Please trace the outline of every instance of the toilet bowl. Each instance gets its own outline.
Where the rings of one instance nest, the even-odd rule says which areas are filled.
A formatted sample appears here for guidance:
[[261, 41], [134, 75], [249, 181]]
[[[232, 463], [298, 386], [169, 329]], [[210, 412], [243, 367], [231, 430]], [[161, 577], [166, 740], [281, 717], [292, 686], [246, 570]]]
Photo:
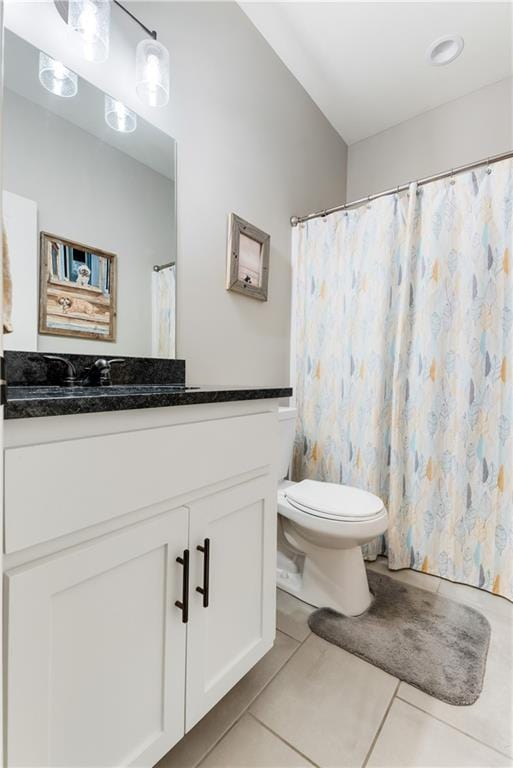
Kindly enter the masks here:
[[[329, 607], [345, 615], [354, 616], [363, 613], [372, 603], [361, 546], [387, 531], [388, 515], [382, 501], [376, 496], [363, 490], [346, 485], [310, 480], [295, 483], [281, 479], [277, 493], [278, 519], [278, 546], [277, 583], [279, 588], [316, 607]], [[294, 432], [296, 410], [292, 408], [280, 409], [281, 453], [280, 475], [282, 479], [288, 470]]]

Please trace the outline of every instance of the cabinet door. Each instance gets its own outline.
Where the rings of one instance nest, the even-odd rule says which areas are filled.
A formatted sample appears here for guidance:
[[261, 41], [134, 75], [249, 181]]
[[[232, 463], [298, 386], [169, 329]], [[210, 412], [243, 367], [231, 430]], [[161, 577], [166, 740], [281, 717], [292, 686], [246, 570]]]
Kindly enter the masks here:
[[188, 509], [180, 508], [141, 523], [8, 573], [8, 724], [7, 745], [9, 766], [102, 766], [151, 766], [184, 734], [185, 660], [186, 626], [174, 601], [181, 598], [183, 572], [176, 559], [188, 545]]
[[[250, 481], [242, 482], [227, 490], [202, 499], [190, 506], [191, 593], [188, 632], [186, 712], [187, 731], [272, 647], [275, 632], [276, 485], [270, 474]], [[210, 550], [208, 607], [204, 607], [204, 596], [196, 588], [204, 589], [204, 552], [197, 550], [198, 545], [204, 549], [208, 538]]]

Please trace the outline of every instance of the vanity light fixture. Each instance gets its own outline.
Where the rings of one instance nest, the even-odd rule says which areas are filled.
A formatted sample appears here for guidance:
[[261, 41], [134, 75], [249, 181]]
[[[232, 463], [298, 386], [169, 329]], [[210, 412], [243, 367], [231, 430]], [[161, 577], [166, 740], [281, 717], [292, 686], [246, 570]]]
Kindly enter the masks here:
[[433, 66], [441, 66], [446, 65], [452, 62], [462, 53], [464, 46], [464, 39], [458, 35], [445, 35], [433, 41], [426, 51], [426, 58], [429, 64]]
[[61, 97], [69, 98], [75, 96], [78, 90], [78, 78], [76, 74], [66, 67], [59, 61], [54, 59], [45, 53], [40, 52], [39, 57], [39, 79], [43, 87], [51, 93]]
[[88, 61], [101, 63], [107, 60], [109, 53], [111, 0], [69, 0], [68, 13], [68, 24], [77, 34], [80, 41], [83, 55]]
[[150, 29], [122, 4], [117, 0], [113, 0], [114, 4], [129, 16], [150, 38], [141, 41], [136, 47], [136, 92], [141, 102], [149, 106], [165, 106], [169, 100], [170, 59], [168, 50], [157, 39], [157, 32]]
[[126, 133], [131, 133], [135, 131], [137, 126], [137, 117], [135, 113], [129, 109], [121, 102], [108, 95], [105, 95], [105, 120], [108, 126], [117, 132]]
[[143, 40], [137, 45], [136, 54], [136, 91], [140, 100], [149, 106], [165, 106], [169, 100], [169, 51], [159, 42], [153, 38]]
[[169, 100], [170, 61], [169, 52], [157, 39], [157, 32], [149, 28], [118, 0], [69, 0], [68, 17], [68, 24], [79, 36], [84, 57], [92, 62], [104, 62], [108, 58], [109, 52], [110, 21], [111, 5], [115, 5], [133, 20], [150, 38], [141, 41], [136, 47], [136, 92], [141, 102], [149, 106], [165, 106]]

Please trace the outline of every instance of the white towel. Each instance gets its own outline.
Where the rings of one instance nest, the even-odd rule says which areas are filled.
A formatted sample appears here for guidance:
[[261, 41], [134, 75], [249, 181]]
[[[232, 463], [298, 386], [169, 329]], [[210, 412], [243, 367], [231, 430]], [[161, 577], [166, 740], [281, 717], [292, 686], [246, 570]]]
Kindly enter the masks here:
[[175, 331], [176, 281], [176, 268], [174, 264], [173, 266], [152, 273], [152, 356], [163, 358], [175, 358]]
[[3, 268], [2, 277], [3, 275], [3, 331], [5, 334], [13, 332], [12, 321], [12, 283], [10, 267], [9, 253], [7, 236], [4, 225], [2, 232], [2, 246]]

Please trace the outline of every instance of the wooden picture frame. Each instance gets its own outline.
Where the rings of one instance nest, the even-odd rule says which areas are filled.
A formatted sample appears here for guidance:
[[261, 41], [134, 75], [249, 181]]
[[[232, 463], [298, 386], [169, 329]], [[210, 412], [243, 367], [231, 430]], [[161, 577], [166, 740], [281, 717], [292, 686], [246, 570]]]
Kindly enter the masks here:
[[270, 251], [270, 235], [264, 232], [232, 212], [229, 223], [229, 233], [226, 288], [261, 301], [267, 301], [268, 295], [269, 261]]
[[116, 323], [117, 255], [112, 253], [76, 242], [45, 232], [40, 233], [40, 284], [39, 307], [39, 334], [45, 334], [114, 342], [116, 338]]

